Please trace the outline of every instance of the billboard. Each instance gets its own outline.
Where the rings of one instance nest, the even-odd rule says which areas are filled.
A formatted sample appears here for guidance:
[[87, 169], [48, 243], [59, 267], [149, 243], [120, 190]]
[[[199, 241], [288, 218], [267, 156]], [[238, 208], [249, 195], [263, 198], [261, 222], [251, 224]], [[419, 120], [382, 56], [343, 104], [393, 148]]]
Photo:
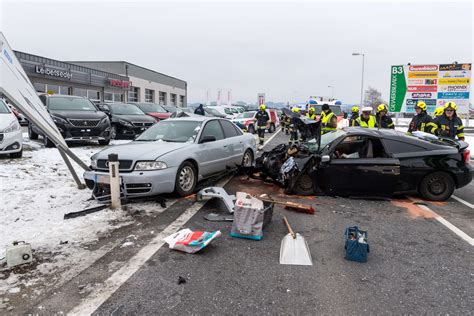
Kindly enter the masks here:
[[437, 108], [451, 101], [456, 103], [458, 107], [458, 113], [467, 114], [469, 109], [471, 70], [471, 63], [465, 63], [463, 64], [458, 63], [454, 64], [407, 65], [391, 66], [390, 98], [389, 105], [389, 112], [395, 112], [414, 113], [414, 107], [419, 100], [424, 101], [427, 105], [427, 111], [432, 112]]

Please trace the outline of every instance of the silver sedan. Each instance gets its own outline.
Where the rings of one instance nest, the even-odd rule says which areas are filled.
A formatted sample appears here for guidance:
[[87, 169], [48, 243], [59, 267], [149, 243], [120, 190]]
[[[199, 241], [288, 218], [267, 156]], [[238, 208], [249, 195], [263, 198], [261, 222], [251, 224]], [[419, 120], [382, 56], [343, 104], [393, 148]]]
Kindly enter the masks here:
[[250, 166], [253, 162], [256, 151], [256, 142], [254, 136], [243, 132], [229, 120], [202, 116], [169, 119], [159, 122], [150, 128], [133, 141], [127, 144], [111, 146], [91, 156], [91, 171], [84, 172], [84, 178], [88, 187], [94, 190], [93, 194], [99, 199], [108, 199], [109, 193], [108, 154], [118, 154], [122, 193], [128, 197], [147, 196], [175, 192], [182, 196], [191, 194], [199, 181], [238, 165]]

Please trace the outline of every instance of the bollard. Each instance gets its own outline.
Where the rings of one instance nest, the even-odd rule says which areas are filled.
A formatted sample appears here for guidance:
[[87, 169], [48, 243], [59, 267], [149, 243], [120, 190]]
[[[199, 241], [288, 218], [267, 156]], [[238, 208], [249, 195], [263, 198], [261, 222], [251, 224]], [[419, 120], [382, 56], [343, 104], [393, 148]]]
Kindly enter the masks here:
[[118, 154], [108, 154], [108, 161], [110, 181], [111, 203], [111, 209], [117, 209], [121, 208], [120, 187], [119, 167]]

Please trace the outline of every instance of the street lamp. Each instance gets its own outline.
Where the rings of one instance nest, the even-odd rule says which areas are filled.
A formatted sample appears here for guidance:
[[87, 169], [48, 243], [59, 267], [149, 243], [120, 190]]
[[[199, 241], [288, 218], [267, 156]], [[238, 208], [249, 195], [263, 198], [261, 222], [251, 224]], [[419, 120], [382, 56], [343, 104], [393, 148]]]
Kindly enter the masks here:
[[333, 100], [334, 96], [334, 86], [332, 85], [328, 85], [328, 88], [332, 88], [332, 93], [331, 97]]
[[362, 106], [363, 98], [363, 88], [364, 74], [364, 70], [365, 54], [363, 53], [352, 53], [353, 56], [362, 56], [362, 71], [361, 88], [361, 95], [360, 106]]

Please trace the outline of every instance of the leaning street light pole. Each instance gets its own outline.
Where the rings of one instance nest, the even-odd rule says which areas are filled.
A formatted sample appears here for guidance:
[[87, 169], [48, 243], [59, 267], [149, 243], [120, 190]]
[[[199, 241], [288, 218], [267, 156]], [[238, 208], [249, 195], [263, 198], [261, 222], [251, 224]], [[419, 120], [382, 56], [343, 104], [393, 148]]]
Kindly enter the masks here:
[[361, 87], [361, 93], [360, 106], [362, 106], [363, 98], [363, 89], [364, 83], [363, 85], [364, 79], [364, 70], [365, 54], [363, 53], [352, 53], [353, 56], [362, 56], [362, 70]]

